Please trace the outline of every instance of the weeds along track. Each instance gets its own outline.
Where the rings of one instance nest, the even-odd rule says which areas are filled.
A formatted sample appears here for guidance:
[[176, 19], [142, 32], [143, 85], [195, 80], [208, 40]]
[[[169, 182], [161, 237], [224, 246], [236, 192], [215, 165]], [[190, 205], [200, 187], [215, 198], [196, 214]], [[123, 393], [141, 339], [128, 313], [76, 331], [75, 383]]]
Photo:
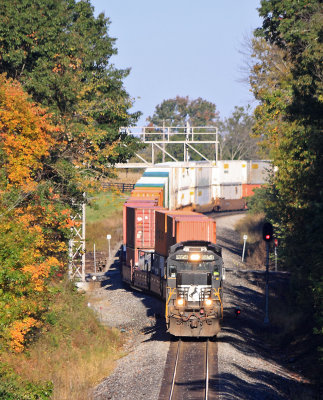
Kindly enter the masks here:
[[159, 400], [213, 400], [217, 400], [216, 392], [217, 356], [217, 343], [206, 339], [204, 340], [180, 339], [171, 343], [167, 359], [161, 390], [159, 396]]

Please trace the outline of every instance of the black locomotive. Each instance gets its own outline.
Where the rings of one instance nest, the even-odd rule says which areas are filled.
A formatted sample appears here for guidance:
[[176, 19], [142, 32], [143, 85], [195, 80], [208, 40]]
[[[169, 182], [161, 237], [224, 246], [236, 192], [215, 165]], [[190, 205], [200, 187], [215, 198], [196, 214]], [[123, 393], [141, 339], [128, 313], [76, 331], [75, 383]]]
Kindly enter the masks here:
[[167, 330], [174, 336], [209, 337], [215, 336], [220, 331], [220, 322], [223, 316], [222, 291], [222, 285], [224, 277], [224, 270], [221, 246], [205, 241], [187, 241], [178, 243], [170, 247], [169, 255], [166, 259], [152, 252], [143, 251], [139, 250], [139, 260], [138, 265], [130, 266], [123, 262], [122, 269], [122, 276], [124, 281], [132, 286], [152, 292], [165, 300], [165, 313]]

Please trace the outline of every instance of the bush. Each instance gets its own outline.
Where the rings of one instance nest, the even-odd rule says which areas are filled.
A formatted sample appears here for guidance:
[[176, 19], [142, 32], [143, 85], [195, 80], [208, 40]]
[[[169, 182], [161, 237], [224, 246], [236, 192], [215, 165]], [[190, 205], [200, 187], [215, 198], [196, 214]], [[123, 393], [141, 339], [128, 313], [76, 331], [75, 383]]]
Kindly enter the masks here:
[[[53, 288], [53, 296], [50, 307], [47, 312], [43, 315], [44, 325], [36, 341], [29, 346], [28, 351], [20, 354], [2, 353], [2, 358], [11, 369], [6, 368], [2, 370], [9, 375], [0, 375], [2, 383], [0, 394], [1, 399], [28, 400], [53, 398], [53, 400], [68, 400], [72, 399], [85, 400], [89, 399], [89, 390], [113, 371], [115, 360], [121, 355], [120, 350], [122, 341], [117, 330], [106, 328], [100, 324], [92, 310], [88, 306], [89, 300], [86, 295], [79, 293], [70, 281], [62, 281]], [[47, 393], [46, 389], [52, 397], [40, 397]], [[51, 386], [45, 382], [53, 382]]]
[[38, 384], [22, 380], [21, 377], [16, 374], [8, 365], [4, 363], [0, 363], [0, 398], [7, 400], [43, 400], [50, 399], [52, 395], [53, 391], [53, 385], [50, 381], [42, 384], [38, 383]]

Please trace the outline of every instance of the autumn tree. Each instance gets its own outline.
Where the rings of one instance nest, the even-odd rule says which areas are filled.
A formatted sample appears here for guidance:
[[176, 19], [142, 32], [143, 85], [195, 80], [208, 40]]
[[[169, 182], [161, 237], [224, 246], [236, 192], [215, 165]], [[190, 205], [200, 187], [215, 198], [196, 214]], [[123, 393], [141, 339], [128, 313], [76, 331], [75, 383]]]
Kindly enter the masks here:
[[140, 113], [129, 113], [133, 101], [123, 87], [123, 79], [129, 74], [129, 69], [118, 70], [110, 63], [110, 58], [117, 53], [114, 39], [109, 36], [108, 29], [110, 21], [102, 14], [95, 18], [90, 2], [86, 0], [28, 0], [21, 2], [0, 1], [0, 71], [19, 81], [35, 101], [47, 107], [52, 113], [54, 122], [62, 127], [58, 141], [60, 145], [53, 157], [53, 169], [58, 170], [61, 176], [66, 172], [59, 159], [74, 163], [79, 172], [84, 169], [87, 175], [91, 173], [108, 174], [108, 164], [124, 161], [130, 157], [138, 146], [136, 140], [120, 134], [119, 127], [134, 125]]
[[314, 317], [315, 332], [323, 335], [323, 300], [322, 296], [323, 284], [322, 276], [323, 244], [323, 180], [322, 176], [323, 150], [322, 122], [323, 110], [322, 58], [323, 10], [322, 2], [317, 0], [284, 0], [278, 2], [274, 0], [262, 0], [259, 12], [264, 24], [256, 33], [254, 44], [256, 62], [251, 74], [251, 82], [255, 96], [260, 102], [255, 113], [256, 118], [255, 133], [259, 135], [265, 135], [264, 143], [268, 148], [277, 170], [272, 183], [269, 209], [270, 215], [282, 240], [283, 258], [286, 268], [292, 272], [294, 289], [294, 295], [298, 305], [302, 307], [306, 315]]
[[0, 77], [0, 158], [1, 171], [0, 180], [0, 330], [0, 338], [2, 347], [9, 344], [12, 349], [19, 352], [24, 349], [25, 341], [35, 329], [40, 327], [43, 313], [46, 309], [49, 298], [49, 282], [54, 273], [63, 269], [66, 261], [66, 239], [69, 235], [69, 229], [73, 223], [70, 217], [70, 210], [61, 199], [61, 195], [54, 183], [48, 180], [46, 174], [46, 161], [55, 147], [59, 128], [51, 123], [50, 116], [45, 110], [33, 104], [18, 82], [11, 79], [7, 80], [3, 73]]

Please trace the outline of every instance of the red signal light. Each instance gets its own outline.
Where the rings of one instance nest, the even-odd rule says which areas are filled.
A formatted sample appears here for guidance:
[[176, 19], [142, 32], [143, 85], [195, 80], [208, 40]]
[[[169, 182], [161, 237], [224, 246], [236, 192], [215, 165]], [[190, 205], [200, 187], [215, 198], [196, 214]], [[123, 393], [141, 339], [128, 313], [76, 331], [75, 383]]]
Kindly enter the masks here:
[[263, 240], [267, 241], [265, 242], [270, 242], [272, 240], [273, 236], [273, 228], [271, 223], [265, 222], [263, 226]]

